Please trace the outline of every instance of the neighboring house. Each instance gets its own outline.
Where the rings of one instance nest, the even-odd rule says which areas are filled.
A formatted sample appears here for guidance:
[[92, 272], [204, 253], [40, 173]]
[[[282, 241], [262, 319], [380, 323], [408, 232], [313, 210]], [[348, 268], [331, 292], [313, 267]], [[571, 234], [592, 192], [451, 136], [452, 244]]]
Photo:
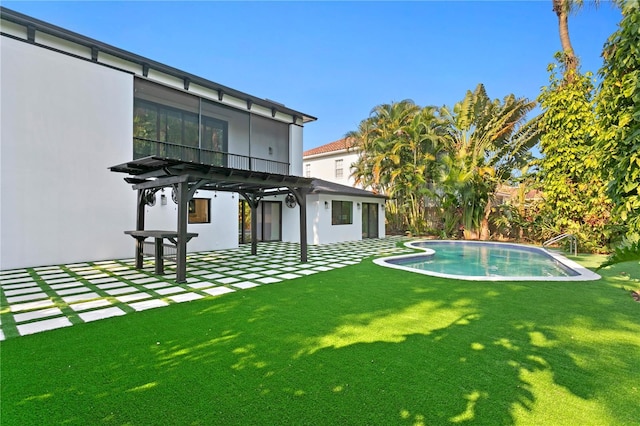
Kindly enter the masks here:
[[363, 187], [355, 184], [355, 179], [351, 176], [352, 170], [352, 164], [359, 158], [359, 150], [355, 147], [351, 138], [344, 138], [303, 152], [303, 168], [305, 177], [313, 177], [353, 187]]
[[[134, 240], [122, 232], [137, 229], [177, 229], [185, 222], [188, 232], [199, 233], [186, 247], [190, 251], [232, 248], [246, 241], [248, 216], [253, 213], [257, 241], [299, 241], [304, 229], [310, 244], [358, 239], [375, 234], [374, 218], [384, 209], [384, 200], [366, 192], [354, 193], [304, 178], [302, 160], [303, 126], [317, 119], [278, 103], [256, 97], [1, 7], [0, 144], [0, 269], [133, 257]], [[214, 170], [216, 179], [196, 181], [188, 180]], [[377, 236], [384, 237], [384, 221], [378, 217]], [[173, 178], [167, 175], [180, 169], [186, 174]], [[306, 200], [304, 211], [292, 199]], [[111, 171], [129, 172], [126, 184], [122, 174]], [[186, 200], [180, 209], [177, 200]], [[247, 196], [254, 207], [247, 207]]]

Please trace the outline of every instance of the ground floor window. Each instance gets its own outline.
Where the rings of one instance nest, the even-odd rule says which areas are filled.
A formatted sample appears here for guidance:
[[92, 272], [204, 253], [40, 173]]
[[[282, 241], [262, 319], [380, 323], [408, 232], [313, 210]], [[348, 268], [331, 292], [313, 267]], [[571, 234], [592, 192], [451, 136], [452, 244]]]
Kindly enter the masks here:
[[332, 225], [351, 224], [353, 223], [353, 202], [349, 201], [338, 201], [332, 200]]
[[210, 223], [210, 199], [200, 198], [195, 198], [189, 201], [189, 206], [188, 223]]

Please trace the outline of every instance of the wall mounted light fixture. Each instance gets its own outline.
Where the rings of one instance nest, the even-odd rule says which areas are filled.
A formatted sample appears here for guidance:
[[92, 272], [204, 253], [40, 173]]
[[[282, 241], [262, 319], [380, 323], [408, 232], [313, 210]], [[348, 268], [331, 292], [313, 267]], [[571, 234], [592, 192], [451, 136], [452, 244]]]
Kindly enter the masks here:
[[328, 201], [326, 201], [324, 202], [325, 208], [325, 209], [329, 209], [329, 205]]

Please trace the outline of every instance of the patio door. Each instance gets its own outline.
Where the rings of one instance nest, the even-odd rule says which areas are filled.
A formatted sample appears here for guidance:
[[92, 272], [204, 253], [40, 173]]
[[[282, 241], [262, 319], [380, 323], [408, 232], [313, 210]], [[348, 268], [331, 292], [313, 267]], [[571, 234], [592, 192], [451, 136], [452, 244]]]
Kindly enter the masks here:
[[378, 238], [379, 234], [378, 223], [378, 203], [362, 203], [362, 239], [371, 238]]
[[[282, 203], [279, 201], [260, 201], [256, 212], [257, 216], [257, 241], [282, 241]], [[239, 243], [251, 243], [251, 210], [248, 204], [244, 199], [239, 202]]]

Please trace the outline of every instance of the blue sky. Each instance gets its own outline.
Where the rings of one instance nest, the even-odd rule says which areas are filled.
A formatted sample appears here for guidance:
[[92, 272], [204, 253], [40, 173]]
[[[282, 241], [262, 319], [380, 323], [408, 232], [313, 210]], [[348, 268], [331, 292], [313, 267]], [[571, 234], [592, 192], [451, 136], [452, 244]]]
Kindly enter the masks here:
[[[367, 117], [374, 106], [410, 98], [419, 105], [451, 105], [463, 98], [466, 91], [483, 82], [491, 98], [501, 98], [510, 93], [534, 100], [548, 81], [547, 67], [560, 47], [556, 19], [550, 0], [532, 1], [294, 2], [225, 2], [203, 1], [193, 2], [147, 1], [125, 2], [25, 2], [3, 1], [3, 6], [253, 95], [271, 99], [319, 119], [305, 127], [305, 150], [342, 138]], [[599, 8], [586, 7], [570, 18], [570, 34], [583, 71], [597, 72], [602, 63], [600, 56], [604, 42], [617, 28], [621, 15], [618, 9], [603, 0]]]

